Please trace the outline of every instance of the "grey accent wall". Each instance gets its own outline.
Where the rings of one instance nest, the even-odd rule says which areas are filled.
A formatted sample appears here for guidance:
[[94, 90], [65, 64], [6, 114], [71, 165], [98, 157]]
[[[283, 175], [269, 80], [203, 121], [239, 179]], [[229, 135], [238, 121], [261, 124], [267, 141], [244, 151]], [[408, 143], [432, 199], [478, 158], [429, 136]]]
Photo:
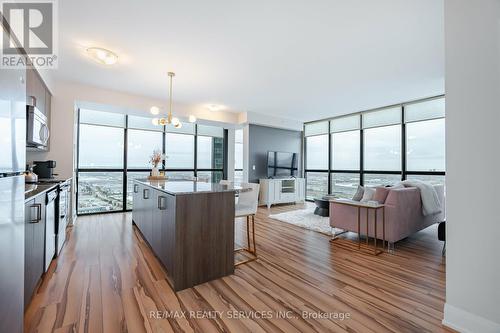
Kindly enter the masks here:
[[[302, 176], [302, 131], [297, 131], [280, 129], [250, 124], [249, 127], [249, 167], [248, 176], [249, 182], [258, 183], [259, 179], [263, 178], [267, 178], [267, 155], [268, 151], [276, 151], [297, 153], [298, 161], [298, 171], [297, 176]], [[255, 164], [255, 170], [252, 169]]]

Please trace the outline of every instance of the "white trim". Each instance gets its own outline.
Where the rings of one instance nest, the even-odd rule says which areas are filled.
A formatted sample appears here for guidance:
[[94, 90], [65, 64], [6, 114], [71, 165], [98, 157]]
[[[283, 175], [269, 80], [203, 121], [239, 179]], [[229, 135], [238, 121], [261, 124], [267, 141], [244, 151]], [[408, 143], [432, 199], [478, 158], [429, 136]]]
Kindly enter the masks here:
[[496, 323], [492, 321], [449, 304], [445, 302], [444, 311], [444, 318], [442, 321], [443, 325], [462, 333], [496, 333], [500, 332], [500, 323]]

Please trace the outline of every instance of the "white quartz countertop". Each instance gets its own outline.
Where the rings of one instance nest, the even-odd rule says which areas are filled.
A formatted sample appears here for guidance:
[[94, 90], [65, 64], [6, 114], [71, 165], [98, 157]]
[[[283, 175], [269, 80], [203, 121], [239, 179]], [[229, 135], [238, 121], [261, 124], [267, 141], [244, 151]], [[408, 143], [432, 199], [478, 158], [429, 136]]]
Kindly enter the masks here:
[[172, 180], [159, 180], [138, 179], [134, 181], [151, 187], [158, 190], [174, 195], [201, 193], [226, 192], [244, 192], [246, 188], [236, 185], [224, 185], [217, 183], [213, 183], [200, 181]]

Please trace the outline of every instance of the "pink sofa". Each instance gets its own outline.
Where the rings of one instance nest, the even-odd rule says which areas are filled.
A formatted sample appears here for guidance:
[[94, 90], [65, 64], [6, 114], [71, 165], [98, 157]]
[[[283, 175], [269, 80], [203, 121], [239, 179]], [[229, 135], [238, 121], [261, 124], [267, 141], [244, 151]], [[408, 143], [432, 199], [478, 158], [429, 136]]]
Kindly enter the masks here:
[[[445, 203], [444, 186], [438, 184], [435, 188], [442, 204], [442, 212], [437, 214], [427, 216], [423, 216], [421, 198], [419, 189], [413, 187], [394, 189], [390, 190], [385, 202], [385, 214], [386, 219], [385, 228], [385, 239], [391, 243], [394, 243], [409, 236], [414, 233], [426, 228], [431, 225], [445, 220]], [[330, 202], [330, 224], [332, 227], [354, 232], [357, 232], [357, 207]], [[361, 235], [366, 235], [366, 209], [361, 208], [360, 217], [361, 215]], [[374, 237], [374, 213], [371, 208], [369, 218], [369, 228], [368, 232], [370, 237]], [[382, 210], [378, 210], [378, 217], [377, 238], [382, 240]]]

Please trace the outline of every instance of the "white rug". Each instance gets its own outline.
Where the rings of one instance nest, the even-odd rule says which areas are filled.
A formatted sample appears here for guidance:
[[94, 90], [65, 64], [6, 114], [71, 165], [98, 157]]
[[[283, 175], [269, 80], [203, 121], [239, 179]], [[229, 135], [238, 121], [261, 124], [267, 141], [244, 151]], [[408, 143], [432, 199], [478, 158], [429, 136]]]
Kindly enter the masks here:
[[332, 235], [332, 229], [330, 226], [328, 217], [322, 217], [314, 214], [314, 208], [312, 209], [295, 210], [283, 213], [270, 215], [269, 217], [283, 222], [295, 225], [300, 227], [318, 232], [329, 235]]

